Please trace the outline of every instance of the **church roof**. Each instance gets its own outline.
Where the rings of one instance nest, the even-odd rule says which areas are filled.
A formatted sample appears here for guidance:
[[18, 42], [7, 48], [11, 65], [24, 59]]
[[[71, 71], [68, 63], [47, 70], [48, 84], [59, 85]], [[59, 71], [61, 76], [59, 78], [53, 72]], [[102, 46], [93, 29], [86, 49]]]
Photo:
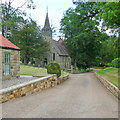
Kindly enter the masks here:
[[1, 35], [0, 36], [0, 47], [8, 49], [12, 49], [19, 50], [21, 49], [15, 45], [11, 42]]
[[69, 54], [64, 45], [62, 41], [61, 39], [61, 41], [59, 40], [60, 41], [52, 40], [53, 46], [54, 46], [57, 53], [61, 56], [69, 56]]

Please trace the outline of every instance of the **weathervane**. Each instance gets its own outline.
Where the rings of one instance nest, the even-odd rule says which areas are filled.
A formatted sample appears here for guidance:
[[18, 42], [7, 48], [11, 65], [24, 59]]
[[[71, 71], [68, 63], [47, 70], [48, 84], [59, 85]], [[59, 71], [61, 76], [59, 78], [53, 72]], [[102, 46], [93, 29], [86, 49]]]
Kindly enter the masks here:
[[46, 8], [47, 10], [47, 14], [48, 12], [48, 6]]

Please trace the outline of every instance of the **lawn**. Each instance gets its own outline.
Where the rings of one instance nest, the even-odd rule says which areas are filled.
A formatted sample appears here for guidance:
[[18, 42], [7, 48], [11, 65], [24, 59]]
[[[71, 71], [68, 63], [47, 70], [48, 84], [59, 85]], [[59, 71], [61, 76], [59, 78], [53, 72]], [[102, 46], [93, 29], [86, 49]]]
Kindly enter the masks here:
[[[43, 75], [47, 74], [47, 69], [38, 67], [35, 67], [27, 65], [20, 65], [20, 75], [36, 75], [40, 74]], [[61, 76], [67, 75], [69, 73], [62, 71], [62, 75]]]
[[35, 67], [27, 65], [20, 65], [20, 75], [32, 75], [43, 74], [47, 74], [47, 70], [45, 68]]
[[98, 74], [102, 76], [102, 77], [106, 79], [113, 84], [120, 89], [120, 86], [118, 87], [118, 68], [109, 67], [98, 71], [97, 72]]

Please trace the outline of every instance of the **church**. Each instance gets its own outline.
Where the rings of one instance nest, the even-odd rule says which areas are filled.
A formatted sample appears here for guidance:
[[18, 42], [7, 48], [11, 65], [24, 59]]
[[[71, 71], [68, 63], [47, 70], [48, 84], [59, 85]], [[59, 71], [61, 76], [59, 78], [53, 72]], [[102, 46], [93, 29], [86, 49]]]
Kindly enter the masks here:
[[41, 63], [43, 67], [47, 64], [49, 64], [49, 63], [54, 61], [58, 62], [62, 70], [63, 69], [70, 69], [71, 67], [71, 59], [67, 50], [65, 47], [63, 42], [61, 38], [57, 41], [55, 40], [53, 40], [52, 35], [52, 30], [50, 26], [48, 14], [48, 12], [47, 12], [45, 21], [44, 26], [42, 29], [42, 35], [45, 41], [49, 42], [50, 46], [50, 50], [46, 55], [46, 59], [45, 57], [43, 62], [42, 60]]

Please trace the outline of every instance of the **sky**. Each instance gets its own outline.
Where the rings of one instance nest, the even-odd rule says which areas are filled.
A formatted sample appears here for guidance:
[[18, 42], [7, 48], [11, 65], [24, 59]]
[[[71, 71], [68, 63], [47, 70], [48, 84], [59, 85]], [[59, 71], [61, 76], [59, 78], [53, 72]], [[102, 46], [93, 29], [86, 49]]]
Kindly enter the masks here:
[[[33, 1], [36, 6], [37, 7], [33, 10], [34, 9], [29, 10], [31, 9], [27, 9], [27, 7], [25, 6], [20, 10], [22, 10], [26, 11], [28, 15], [32, 17], [32, 19], [36, 21], [39, 27], [40, 26], [42, 29], [44, 25], [44, 24], [47, 11], [47, 6], [48, 8], [48, 13], [50, 24], [51, 25], [54, 27], [55, 27], [56, 32], [56, 36], [55, 36], [52, 38], [56, 40], [60, 39], [57, 37], [61, 34], [59, 32], [60, 26], [60, 22], [63, 17], [63, 13], [69, 8], [71, 8], [69, 7], [75, 8], [75, 6], [72, 2], [72, 0], [33, 0]], [[30, 1], [28, 0], [10, 0], [13, 1], [12, 6], [16, 8], [21, 6], [22, 5], [27, 1]], [[110, 30], [110, 29], [105, 32], [108, 34], [109, 34]], [[4, 2], [5, 1], [10, 1], [8, 0], [0, 0], [0, 1]], [[99, 30], [101, 27], [102, 26], [98, 26]]]
[[[32, 19], [36, 21], [39, 26], [41, 26], [41, 29], [44, 25], [47, 9], [47, 5], [48, 7], [48, 13], [50, 24], [57, 30], [57, 34], [54, 39], [58, 39], [57, 36], [59, 36], [60, 22], [63, 16], [63, 14], [67, 9], [71, 7], [75, 8], [75, 6], [72, 2], [72, 0], [33, 0], [34, 4], [36, 5], [36, 9], [32, 10], [27, 9], [25, 5], [22, 9], [23, 10], [25, 10], [28, 14], [29, 15], [33, 18]], [[22, 5], [25, 1], [26, 0], [14, 0], [14, 2], [12, 4], [13, 7], [18, 7]], [[3, 3], [5, 0], [2, 0]], [[8, 1], [10, 0], [7, 0]]]

